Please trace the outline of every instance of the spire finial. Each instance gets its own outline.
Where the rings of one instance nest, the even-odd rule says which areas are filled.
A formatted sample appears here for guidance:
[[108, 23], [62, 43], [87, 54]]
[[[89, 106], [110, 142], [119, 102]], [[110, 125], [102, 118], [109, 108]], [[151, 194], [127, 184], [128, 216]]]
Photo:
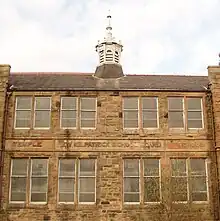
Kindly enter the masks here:
[[107, 23], [108, 21], [106, 29], [107, 32], [106, 35], [106, 40], [108, 41], [112, 41], [113, 40], [112, 35], [112, 31], [111, 33], [112, 29], [111, 22], [111, 18], [110, 9], [108, 12], [107, 19]]
[[111, 31], [112, 30], [111, 23], [111, 16], [110, 11], [109, 9], [107, 17], [108, 21], [108, 26], [107, 24], [106, 30]]

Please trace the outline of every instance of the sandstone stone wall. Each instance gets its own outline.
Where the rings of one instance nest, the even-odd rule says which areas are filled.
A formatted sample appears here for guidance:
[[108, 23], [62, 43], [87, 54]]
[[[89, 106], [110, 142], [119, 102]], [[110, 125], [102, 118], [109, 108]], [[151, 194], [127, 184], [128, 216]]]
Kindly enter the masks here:
[[7, 92], [6, 94], [7, 89], [8, 79], [10, 71], [10, 66], [8, 65], [0, 65], [0, 206], [2, 202], [1, 200], [2, 196], [2, 183], [3, 165], [4, 155], [3, 151], [4, 143], [4, 125], [5, 107], [7, 96]]
[[[208, 71], [212, 96], [212, 104], [213, 112], [214, 130], [214, 134], [213, 132], [215, 146], [216, 156], [217, 171], [218, 175], [217, 179], [218, 183], [218, 193], [219, 191], [218, 200], [219, 198], [218, 203], [220, 206], [220, 66], [210, 66], [209, 68], [208, 66]], [[219, 218], [220, 216], [220, 209], [219, 211]]]
[[10, 71], [10, 66], [8, 65], [0, 65], [0, 149], [2, 149], [2, 139], [3, 123], [4, 119], [5, 105], [6, 93], [8, 81], [8, 79]]
[[[2, 211], [2, 220], [22, 220], [35, 221], [41, 220], [64, 221], [70, 220], [89, 221], [114, 221], [118, 220], [129, 221], [169, 221], [180, 220], [184, 221], [199, 220], [213, 221], [218, 220], [218, 216], [217, 173], [215, 147], [213, 140], [211, 101], [207, 93], [147, 92], [65, 92], [16, 92], [15, 90], [10, 98], [7, 125], [6, 147], [4, 166], [4, 201]], [[58, 180], [58, 161], [59, 157], [76, 157], [87, 158], [91, 156], [97, 158], [97, 168], [96, 205], [61, 205], [57, 203]], [[45, 205], [29, 205], [9, 204], [9, 196], [10, 163], [12, 157], [49, 157], [48, 203]], [[123, 197], [123, 158], [143, 158], [152, 156], [161, 158], [162, 199], [161, 203], [156, 204], [124, 205], [122, 201]], [[194, 203], [178, 204], [171, 203], [170, 198], [170, 157], [204, 157], [208, 159], [209, 189], [209, 202], [198, 204]], [[14, 129], [14, 120], [15, 98], [18, 95], [43, 95], [52, 96], [52, 110], [51, 115], [52, 123], [50, 130], [22, 130]], [[83, 96], [97, 96], [97, 128], [94, 130], [62, 130], [59, 125], [60, 123], [59, 119], [60, 95]], [[201, 96], [204, 100], [203, 106], [204, 114], [204, 129], [192, 131], [180, 130], [174, 131], [170, 131], [168, 127], [167, 111], [167, 96], [174, 95]], [[151, 130], [137, 129], [139, 130], [123, 130], [122, 125], [122, 96], [158, 96], [159, 108], [159, 129]]]

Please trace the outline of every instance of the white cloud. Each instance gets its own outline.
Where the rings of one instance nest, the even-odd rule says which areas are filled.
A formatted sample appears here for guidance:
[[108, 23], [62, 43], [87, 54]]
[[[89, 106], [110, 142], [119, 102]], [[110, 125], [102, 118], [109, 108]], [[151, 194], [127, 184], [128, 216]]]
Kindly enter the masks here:
[[202, 74], [207, 73], [206, 69], [208, 65], [216, 65], [218, 62], [218, 54], [220, 50], [220, 30], [219, 25], [220, 15], [219, 11], [220, 5], [220, 0], [148, 0], [150, 1], [142, 0], [137, 1], [129, 0], [45, 0], [1, 0], [0, 5], [0, 63], [9, 63], [12, 67], [12, 71], [66, 71], [93, 72], [98, 64], [98, 57], [95, 51], [95, 45], [98, 39], [104, 38], [105, 18], [109, 8], [111, 10], [113, 21], [113, 33], [117, 39], [121, 39], [124, 46], [122, 61], [124, 71], [127, 73], [167, 73]]

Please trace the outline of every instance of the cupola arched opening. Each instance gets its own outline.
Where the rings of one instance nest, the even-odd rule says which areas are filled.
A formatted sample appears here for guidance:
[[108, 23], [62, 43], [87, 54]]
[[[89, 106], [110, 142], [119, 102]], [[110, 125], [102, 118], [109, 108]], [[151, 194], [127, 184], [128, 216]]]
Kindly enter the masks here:
[[100, 63], [103, 63], [104, 61], [104, 50], [101, 50], [99, 54], [100, 54]]
[[106, 61], [113, 61], [113, 55], [112, 51], [108, 49], [106, 52]]
[[116, 63], [119, 63], [119, 55], [118, 51], [115, 51], [115, 54], [114, 59]]

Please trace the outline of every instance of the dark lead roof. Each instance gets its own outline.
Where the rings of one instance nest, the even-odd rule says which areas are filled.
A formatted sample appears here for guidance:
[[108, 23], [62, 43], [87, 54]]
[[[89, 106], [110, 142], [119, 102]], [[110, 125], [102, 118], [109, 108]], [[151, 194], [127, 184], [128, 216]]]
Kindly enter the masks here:
[[10, 77], [9, 84], [14, 86], [14, 90], [23, 91], [51, 91], [66, 90], [138, 90], [173, 91], [205, 91], [207, 86], [209, 82], [207, 76], [194, 76], [172, 75], [127, 75], [123, 77], [114, 79], [106, 79], [94, 77], [92, 73], [53, 73], [38, 72], [34, 73], [11, 73]]

